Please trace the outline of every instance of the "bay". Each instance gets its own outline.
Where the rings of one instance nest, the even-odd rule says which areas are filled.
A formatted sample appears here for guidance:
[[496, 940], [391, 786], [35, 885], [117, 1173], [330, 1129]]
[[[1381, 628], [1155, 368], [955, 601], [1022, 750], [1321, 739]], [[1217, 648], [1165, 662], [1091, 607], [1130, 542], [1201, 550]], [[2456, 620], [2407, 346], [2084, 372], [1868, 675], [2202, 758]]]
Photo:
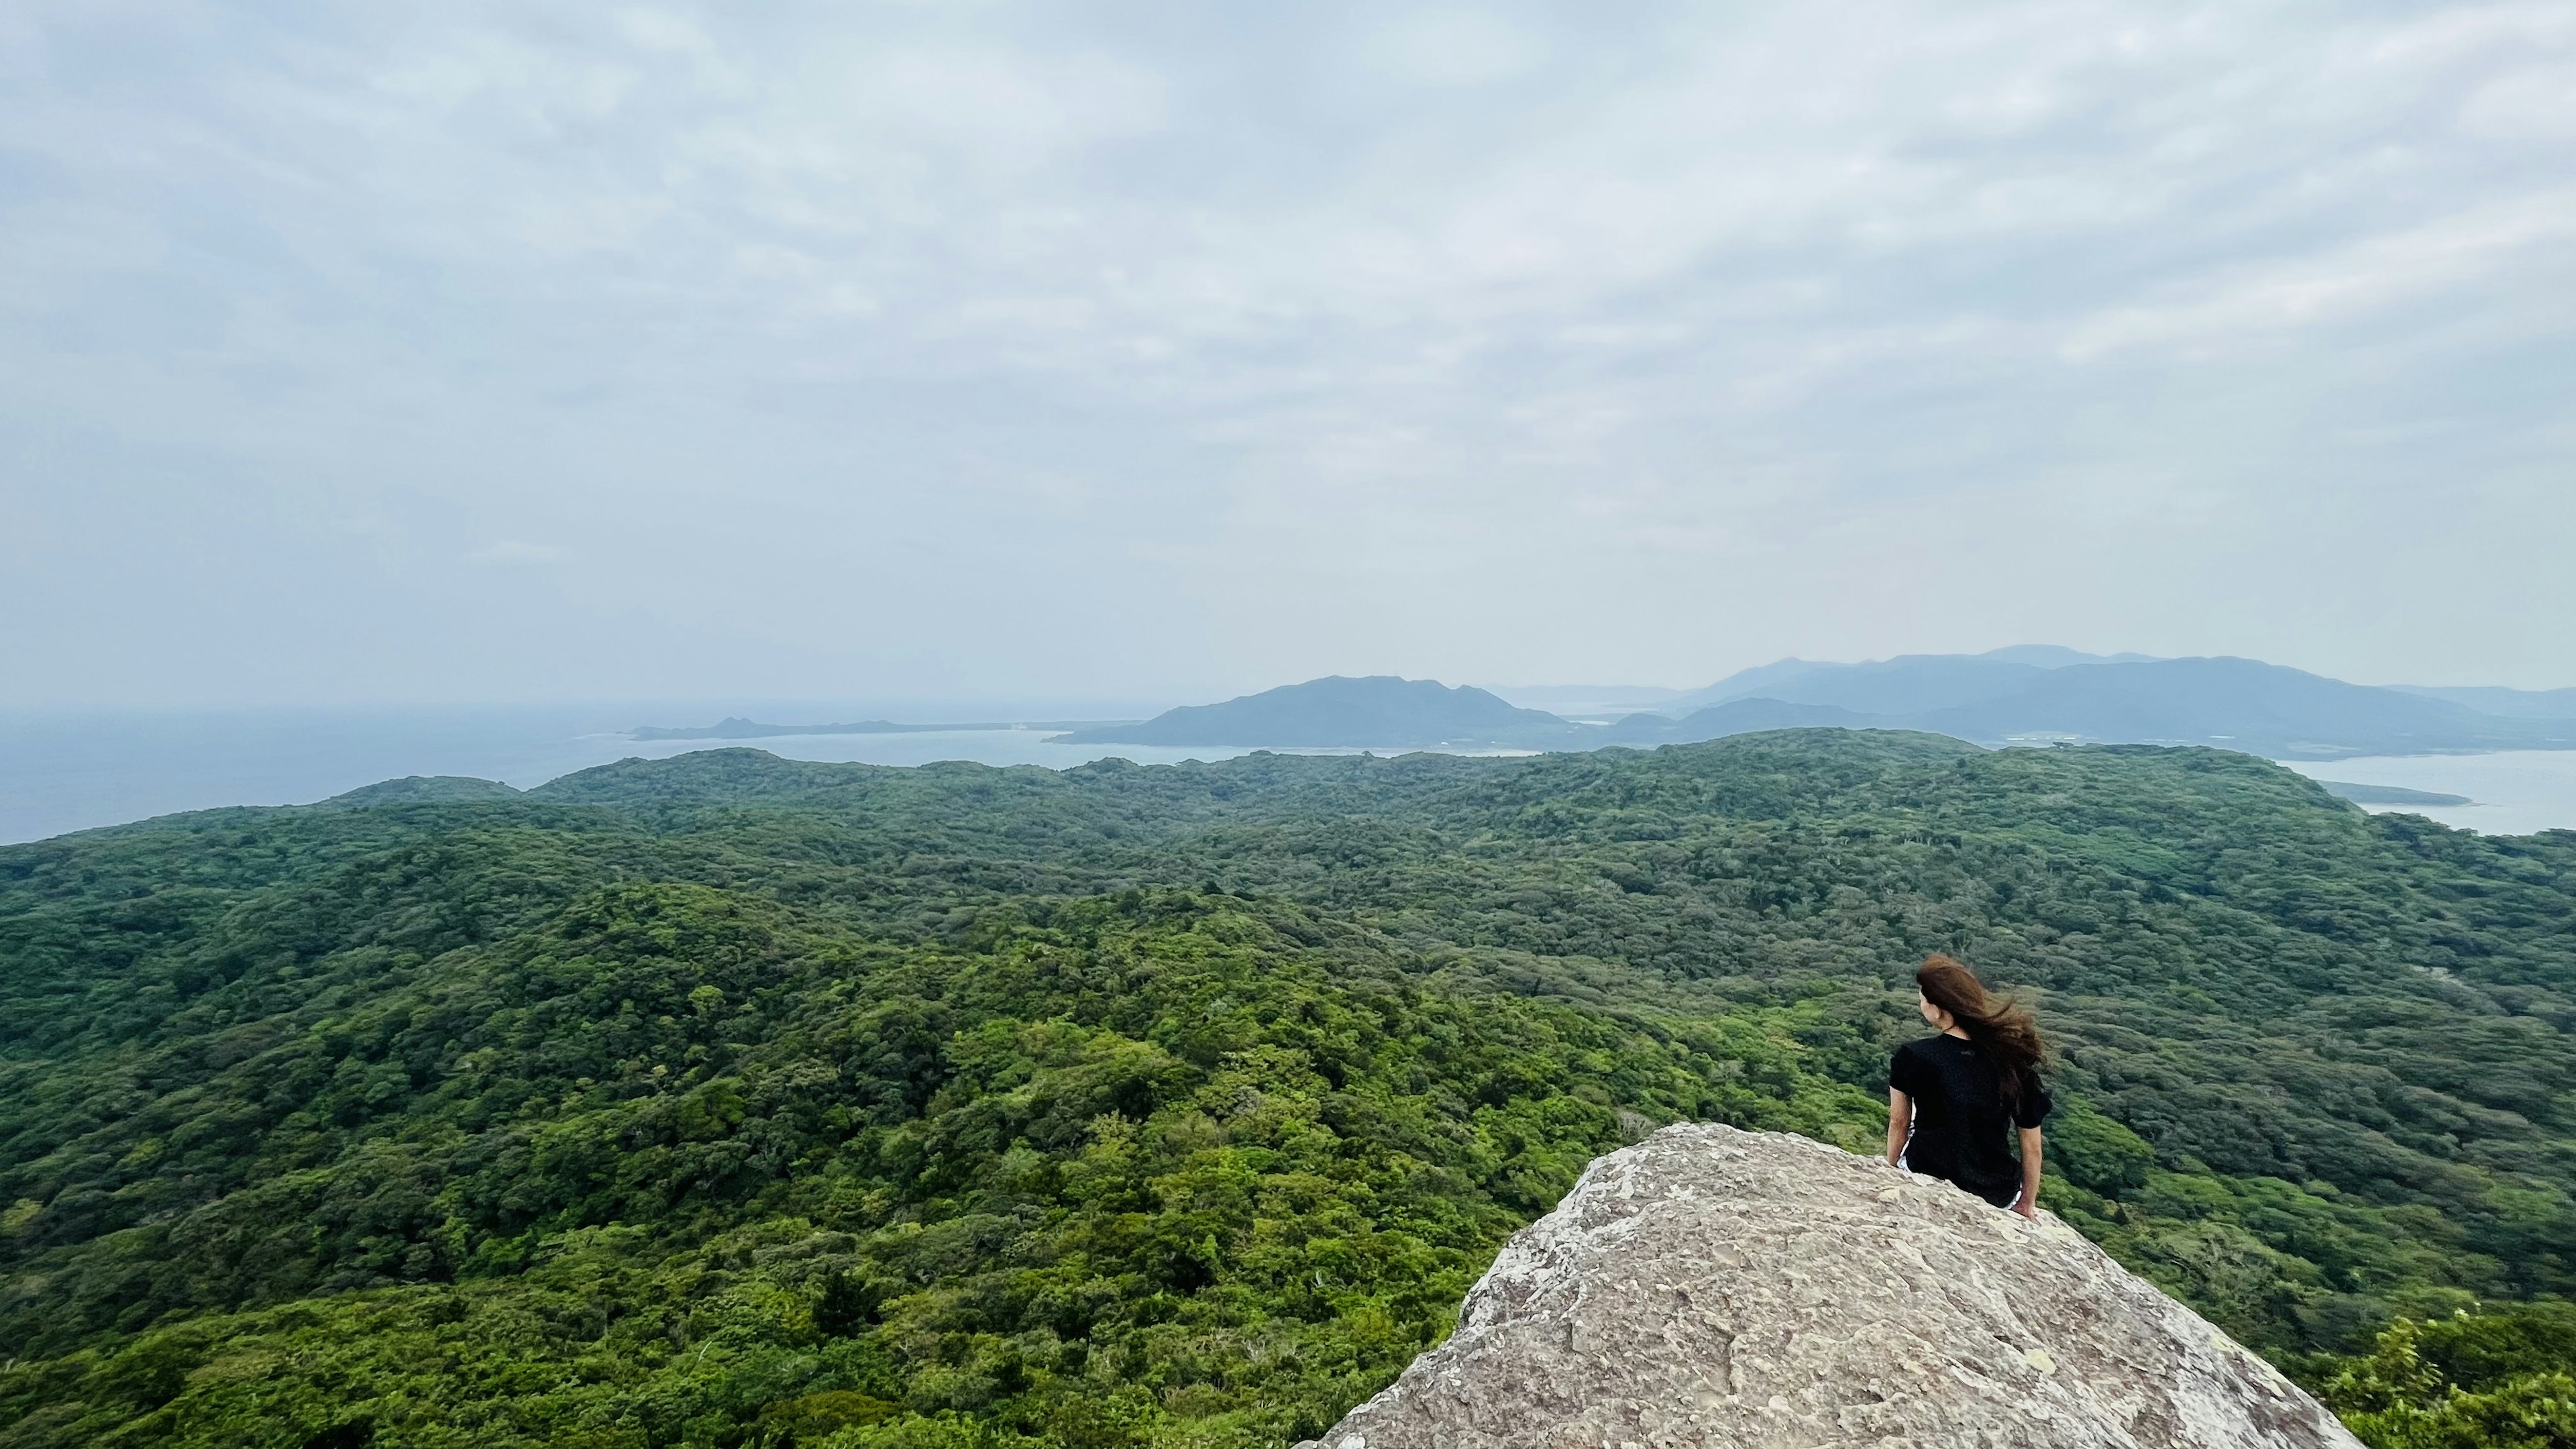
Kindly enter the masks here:
[[[1233, 757], [1257, 748], [1054, 744], [1057, 727], [774, 737], [748, 741], [636, 741], [627, 732], [640, 723], [695, 723], [717, 716], [706, 704], [628, 703], [538, 708], [223, 711], [0, 715], [0, 843], [24, 841], [188, 810], [226, 806], [302, 804], [384, 779], [416, 775], [466, 775], [528, 788], [573, 771], [626, 758], [660, 758], [713, 748], [754, 748], [791, 758], [907, 766], [950, 760], [1064, 769], [1112, 756], [1147, 765]], [[2496, 835], [2576, 828], [2576, 750], [2283, 762], [2311, 778], [2465, 795], [2476, 803], [2463, 806], [2367, 806], [2423, 814], [2455, 827]], [[1067, 719], [1143, 716], [1152, 709], [1036, 703], [1008, 712], [989, 704], [959, 703], [927, 717]], [[729, 708], [762, 719], [925, 718], [922, 708], [802, 703]], [[1358, 753], [1356, 748], [1282, 753]]]
[[2473, 804], [2457, 806], [2365, 805], [2373, 814], [2392, 811], [2422, 815], [2451, 826], [2487, 834], [2527, 834], [2550, 829], [2576, 829], [2576, 749], [2417, 756], [2363, 757], [2333, 761], [2284, 761], [2285, 767], [2314, 779], [2388, 786], [2469, 797]]
[[[529, 788], [573, 771], [628, 758], [661, 758], [708, 749], [755, 748], [788, 758], [903, 766], [955, 760], [1064, 769], [1112, 756], [1144, 764], [1227, 758], [1258, 748], [1049, 744], [1062, 727], [785, 736], [750, 740], [635, 741], [627, 732], [640, 723], [694, 723], [717, 717], [708, 705], [616, 704], [603, 706], [432, 710], [159, 712], [0, 715], [0, 843], [20, 842], [188, 810], [307, 803], [385, 779], [427, 775], [465, 775]], [[945, 717], [1067, 719], [1141, 716], [1150, 710], [1054, 705], [1002, 713], [989, 704], [963, 703]], [[762, 719], [862, 719], [887, 715], [884, 706], [802, 704], [729, 709]], [[1359, 753], [1356, 749], [1280, 753]]]

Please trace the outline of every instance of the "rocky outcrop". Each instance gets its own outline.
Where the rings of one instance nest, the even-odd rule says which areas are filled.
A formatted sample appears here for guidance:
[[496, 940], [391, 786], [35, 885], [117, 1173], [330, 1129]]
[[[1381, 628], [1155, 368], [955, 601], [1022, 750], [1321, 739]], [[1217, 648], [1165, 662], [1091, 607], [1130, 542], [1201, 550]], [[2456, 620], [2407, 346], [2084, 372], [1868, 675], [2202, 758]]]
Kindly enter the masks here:
[[1595, 1162], [1557, 1210], [1514, 1237], [1465, 1301], [1458, 1331], [1313, 1445], [1325, 1449], [1742, 1449], [1800, 1446], [1978, 1446], [1982, 1449], [2282, 1449], [2358, 1445], [2328, 1412], [2248, 1351], [2047, 1215], [2031, 1223], [1947, 1186], [1799, 1137], [1684, 1124]]

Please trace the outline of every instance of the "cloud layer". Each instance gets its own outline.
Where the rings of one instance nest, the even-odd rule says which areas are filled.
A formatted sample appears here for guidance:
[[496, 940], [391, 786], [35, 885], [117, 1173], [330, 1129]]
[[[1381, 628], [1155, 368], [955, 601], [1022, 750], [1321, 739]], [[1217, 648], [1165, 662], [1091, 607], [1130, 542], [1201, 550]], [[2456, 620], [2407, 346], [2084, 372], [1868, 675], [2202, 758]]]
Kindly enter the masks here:
[[1840, 657], [2047, 639], [2101, 648], [2257, 654], [2364, 679], [2576, 681], [2576, 124], [2576, 10], [2564, 5], [2064, 4], [1432, 8], [1001, 4], [651, 8], [460, 4], [429, 9], [33, 2], [0, 21], [0, 596], [18, 621], [0, 655], [6, 702], [995, 693], [1196, 698], [1328, 671], [1692, 683], [1785, 652]]

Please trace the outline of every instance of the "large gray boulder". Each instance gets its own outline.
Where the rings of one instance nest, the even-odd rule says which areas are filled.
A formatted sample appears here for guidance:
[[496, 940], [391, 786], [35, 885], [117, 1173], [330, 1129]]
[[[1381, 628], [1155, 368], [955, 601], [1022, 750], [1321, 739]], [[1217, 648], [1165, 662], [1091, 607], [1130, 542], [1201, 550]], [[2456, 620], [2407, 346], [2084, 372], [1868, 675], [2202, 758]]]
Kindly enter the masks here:
[[1595, 1162], [1557, 1210], [1515, 1236], [1465, 1301], [1458, 1331], [1313, 1445], [1328, 1449], [1682, 1449], [1692, 1446], [1977, 1446], [1981, 1449], [2357, 1446], [2357, 1441], [2311, 1398], [2204, 1320], [2125, 1270], [2053, 1216], [2028, 1222], [1949, 1187], [1797, 1136], [1683, 1124]]

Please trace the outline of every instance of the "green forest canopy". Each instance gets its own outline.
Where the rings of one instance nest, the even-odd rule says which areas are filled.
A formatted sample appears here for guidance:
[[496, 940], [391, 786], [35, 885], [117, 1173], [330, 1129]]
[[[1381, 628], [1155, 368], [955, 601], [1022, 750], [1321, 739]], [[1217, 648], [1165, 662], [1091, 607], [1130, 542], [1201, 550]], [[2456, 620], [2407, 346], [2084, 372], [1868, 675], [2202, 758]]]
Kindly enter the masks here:
[[397, 782], [312, 807], [204, 812], [0, 850], [0, 1420], [0, 1447], [105, 1443], [353, 1445], [1279, 1445], [1318, 1432], [1446, 1331], [1457, 1301], [1509, 1231], [1552, 1205], [1589, 1158], [1670, 1119], [1709, 1118], [1867, 1147], [1881, 1128], [1886, 1052], [1912, 1033], [1911, 967], [1944, 948], [2036, 1001], [2060, 1048], [2048, 1204], [2119, 1257], [2312, 1383], [2384, 1445], [2570, 1440], [2448, 1437], [2472, 1411], [2537, 1423], [2565, 1361], [2560, 1310], [2454, 1311], [2569, 1296], [2575, 1269], [2576, 832], [2492, 839], [2358, 810], [2251, 756], [2135, 747], [1988, 752], [1936, 736], [1799, 730], [1683, 747], [1509, 760], [1249, 757], [1211, 765], [883, 769], [724, 750], [588, 770], [523, 795], [471, 782]]

